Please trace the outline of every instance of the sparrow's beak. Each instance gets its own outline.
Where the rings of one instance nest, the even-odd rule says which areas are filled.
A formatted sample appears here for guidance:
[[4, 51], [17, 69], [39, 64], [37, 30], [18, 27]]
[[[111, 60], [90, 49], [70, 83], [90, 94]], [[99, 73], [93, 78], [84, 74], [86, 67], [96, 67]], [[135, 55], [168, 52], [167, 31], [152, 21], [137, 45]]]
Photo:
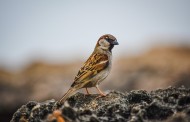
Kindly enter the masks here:
[[114, 45], [118, 45], [120, 44], [116, 41], [113, 41], [112, 44]]

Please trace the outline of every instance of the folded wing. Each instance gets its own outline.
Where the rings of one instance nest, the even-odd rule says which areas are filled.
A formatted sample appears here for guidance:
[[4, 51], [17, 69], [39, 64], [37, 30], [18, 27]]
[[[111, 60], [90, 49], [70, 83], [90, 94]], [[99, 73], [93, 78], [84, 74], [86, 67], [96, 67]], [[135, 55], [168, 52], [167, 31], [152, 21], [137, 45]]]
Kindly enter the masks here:
[[76, 86], [80, 85], [79, 88], [82, 84], [83, 85], [87, 84], [90, 80], [92, 78], [97, 75], [97, 73], [101, 72], [103, 70], [108, 67], [109, 63], [108, 56], [104, 54], [92, 54], [89, 58], [84, 64], [79, 71], [77, 75], [74, 80], [74, 83], [70, 86], [73, 87], [78, 87]]

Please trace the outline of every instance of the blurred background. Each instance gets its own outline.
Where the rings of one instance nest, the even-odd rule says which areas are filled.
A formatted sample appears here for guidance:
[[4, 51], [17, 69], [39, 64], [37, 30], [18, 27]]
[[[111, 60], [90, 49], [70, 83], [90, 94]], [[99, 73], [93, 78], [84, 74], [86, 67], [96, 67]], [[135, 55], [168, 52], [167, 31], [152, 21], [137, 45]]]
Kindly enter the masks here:
[[[189, 0], [135, 0], [103, 0], [105, 1], [98, 0], [94, 1], [82, 0], [74, 1], [58, 0], [54, 1], [46, 0], [34, 0], [30, 1], [20, 0], [1, 0], [0, 3], [0, 99], [0, 121], [9, 121], [14, 113], [20, 106], [28, 101], [34, 100], [41, 102], [48, 99], [59, 99], [69, 88], [73, 81], [74, 77], [77, 73], [79, 69], [92, 52], [99, 37], [104, 34], [111, 34], [116, 37], [120, 45], [113, 48], [113, 67], [109, 76], [100, 86], [106, 93], [110, 90], [117, 90], [125, 92], [138, 89], [153, 90], [160, 88], [165, 88], [169, 86], [181, 86], [190, 87], [190, 4]], [[91, 93], [98, 93], [92, 87]]]

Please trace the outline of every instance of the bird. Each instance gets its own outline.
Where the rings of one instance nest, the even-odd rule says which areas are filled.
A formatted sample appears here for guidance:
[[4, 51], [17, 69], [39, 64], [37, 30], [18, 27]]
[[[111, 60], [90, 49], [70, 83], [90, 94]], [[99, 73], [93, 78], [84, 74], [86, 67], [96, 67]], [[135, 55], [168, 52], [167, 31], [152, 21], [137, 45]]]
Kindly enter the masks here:
[[90, 94], [88, 90], [88, 88], [95, 87], [97, 87], [96, 88], [100, 94], [100, 96], [106, 96], [99, 88], [99, 84], [107, 77], [110, 72], [112, 63], [112, 50], [115, 45], [119, 45], [116, 38], [113, 35], [109, 34], [104, 34], [106, 35], [102, 35], [98, 40], [94, 49], [94, 50], [90, 56], [80, 69], [75, 77], [73, 82], [70, 88], [58, 102], [59, 104], [63, 104], [74, 92], [85, 87], [87, 94]]

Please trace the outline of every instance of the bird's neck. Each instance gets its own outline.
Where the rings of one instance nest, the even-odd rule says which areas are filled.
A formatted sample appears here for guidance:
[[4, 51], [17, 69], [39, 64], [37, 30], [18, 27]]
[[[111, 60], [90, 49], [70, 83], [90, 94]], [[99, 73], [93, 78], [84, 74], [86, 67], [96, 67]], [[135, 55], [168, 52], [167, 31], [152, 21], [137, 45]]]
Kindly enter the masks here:
[[95, 53], [103, 54], [112, 55], [112, 53], [109, 49], [108, 47], [108, 49], [104, 49], [100, 47], [95, 47], [94, 52]]

